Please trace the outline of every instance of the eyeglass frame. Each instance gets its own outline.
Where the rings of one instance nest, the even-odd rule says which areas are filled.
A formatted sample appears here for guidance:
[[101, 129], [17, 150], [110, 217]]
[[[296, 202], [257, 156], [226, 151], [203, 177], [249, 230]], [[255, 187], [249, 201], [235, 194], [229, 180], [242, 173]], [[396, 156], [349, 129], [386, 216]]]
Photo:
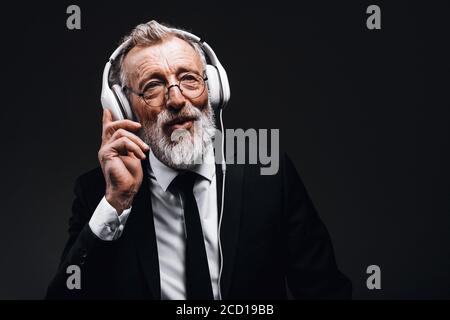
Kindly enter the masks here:
[[[202, 91], [197, 97], [193, 98], [186, 97], [183, 93], [183, 91], [181, 88], [181, 82], [183, 79], [178, 80], [178, 84], [173, 84], [168, 86], [168, 84], [164, 84], [164, 85], [166, 89], [164, 94], [164, 98], [167, 99], [169, 92], [172, 87], [178, 87], [178, 88], [183, 96], [184, 97], [188, 99], [195, 99], [199, 97], [204, 93], [206, 86], [206, 82], [208, 79], [207, 75], [203, 77], [198, 74], [194, 72], [189, 72], [182, 76], [184, 76], [188, 74], [193, 74], [200, 77], [203, 81], [204, 87]], [[124, 92], [128, 91], [140, 97], [148, 107], [156, 107], [158, 106], [153, 106], [148, 103], [144, 97], [144, 92], [139, 93], [127, 86], [122, 86], [122, 89]], [[163, 102], [161, 105], [165, 104]]]

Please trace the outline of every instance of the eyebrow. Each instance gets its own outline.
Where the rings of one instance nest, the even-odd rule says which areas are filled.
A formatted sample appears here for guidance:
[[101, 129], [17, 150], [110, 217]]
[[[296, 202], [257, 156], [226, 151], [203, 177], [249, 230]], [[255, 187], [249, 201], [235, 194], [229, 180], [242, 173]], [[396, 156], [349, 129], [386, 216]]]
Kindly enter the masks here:
[[[157, 78], [161, 79], [165, 77], [164, 76], [161, 72], [157, 71], [153, 72], [150, 72], [145, 75], [144, 78], [139, 81], [139, 90], [142, 90], [147, 82], [151, 79], [153, 78]], [[183, 66], [181, 66], [177, 68], [175, 73], [177, 76], [182, 73], [188, 73], [190, 72], [195, 73], [201, 75], [197, 70]]]

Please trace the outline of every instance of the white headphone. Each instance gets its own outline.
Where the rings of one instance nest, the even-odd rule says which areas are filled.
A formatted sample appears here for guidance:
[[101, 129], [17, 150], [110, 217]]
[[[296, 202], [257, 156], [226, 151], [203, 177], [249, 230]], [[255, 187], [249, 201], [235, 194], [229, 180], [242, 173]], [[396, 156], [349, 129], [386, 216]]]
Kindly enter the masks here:
[[[188, 32], [177, 29], [171, 29], [177, 33], [180, 33], [188, 39], [198, 43], [209, 61], [206, 66], [207, 83], [211, 105], [219, 110], [223, 109], [227, 104], [230, 98], [230, 89], [227, 74], [211, 47], [205, 42], [198, 37]], [[102, 81], [101, 101], [103, 109], [109, 109], [113, 116], [114, 120], [135, 119], [129, 102], [120, 85], [116, 83], [111, 83], [110, 72], [116, 58], [120, 56], [124, 48], [126, 47], [130, 40], [128, 40], [123, 43], [113, 52], [105, 66]]]

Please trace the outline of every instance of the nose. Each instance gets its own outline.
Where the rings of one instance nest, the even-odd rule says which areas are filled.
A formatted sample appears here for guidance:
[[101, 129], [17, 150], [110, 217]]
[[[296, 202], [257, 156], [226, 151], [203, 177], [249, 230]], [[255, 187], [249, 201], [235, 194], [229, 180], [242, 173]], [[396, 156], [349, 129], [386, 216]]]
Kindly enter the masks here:
[[186, 103], [186, 100], [179, 85], [175, 84], [174, 84], [167, 87], [167, 100], [166, 104], [167, 108], [173, 111], [178, 111], [184, 107]]

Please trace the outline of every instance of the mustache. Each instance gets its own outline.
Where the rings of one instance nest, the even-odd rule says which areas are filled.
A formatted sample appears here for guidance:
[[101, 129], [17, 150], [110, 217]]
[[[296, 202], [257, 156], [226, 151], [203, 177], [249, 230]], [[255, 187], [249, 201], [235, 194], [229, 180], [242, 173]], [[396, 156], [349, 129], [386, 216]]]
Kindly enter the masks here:
[[198, 117], [190, 116], [177, 116], [175, 119], [168, 121], [163, 124], [166, 126], [170, 126], [176, 124], [182, 123], [188, 121], [194, 121], [198, 120]]
[[195, 107], [191, 106], [185, 106], [181, 111], [175, 114], [165, 109], [159, 116], [158, 122], [163, 126], [170, 126], [175, 124], [182, 123], [188, 121], [196, 121], [200, 119], [202, 115], [201, 111]]

